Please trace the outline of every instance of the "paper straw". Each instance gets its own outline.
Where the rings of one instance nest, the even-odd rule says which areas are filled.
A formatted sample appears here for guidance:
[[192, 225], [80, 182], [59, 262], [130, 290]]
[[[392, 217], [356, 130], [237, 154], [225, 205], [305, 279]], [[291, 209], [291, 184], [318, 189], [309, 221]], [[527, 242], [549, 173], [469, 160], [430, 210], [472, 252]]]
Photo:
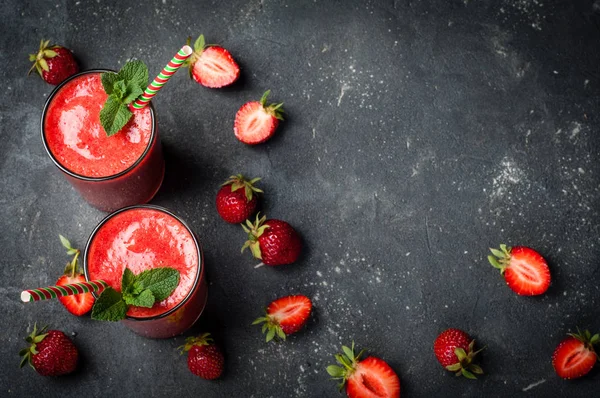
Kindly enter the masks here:
[[96, 292], [100, 293], [105, 288], [109, 286], [104, 280], [96, 280], [94, 281], [84, 282], [59, 286], [58, 285], [35, 289], [27, 290], [21, 292], [21, 300], [24, 302], [30, 302], [44, 300], [72, 295], [92, 292]]
[[140, 109], [144, 108], [162, 87], [175, 73], [181, 66], [187, 58], [191, 55], [193, 51], [191, 47], [185, 44], [165, 67], [146, 89], [142, 95], [135, 100], [132, 104], [132, 109]]

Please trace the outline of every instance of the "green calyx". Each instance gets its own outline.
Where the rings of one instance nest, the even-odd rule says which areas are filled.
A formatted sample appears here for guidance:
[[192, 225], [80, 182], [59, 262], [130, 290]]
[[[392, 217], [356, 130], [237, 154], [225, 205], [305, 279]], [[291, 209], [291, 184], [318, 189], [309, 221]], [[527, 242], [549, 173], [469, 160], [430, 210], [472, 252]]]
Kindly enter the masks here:
[[186, 338], [185, 344], [177, 348], [180, 352], [182, 354], [190, 350], [194, 346], [205, 346], [212, 345], [214, 341], [211, 336], [210, 338], [210, 333], [205, 333], [199, 336], [191, 337]]
[[[205, 39], [203, 34], [201, 34], [194, 43], [193, 47], [194, 51], [188, 59], [184, 61], [183, 66], [189, 67], [189, 72], [190, 78], [193, 78], [192, 71], [193, 67], [195, 63], [201, 56], [204, 50], [209, 47], [216, 46], [216, 44], [206, 44]], [[191, 37], [188, 37], [186, 43], [187, 45], [191, 45]]]
[[501, 274], [503, 275], [510, 262], [511, 256], [511, 247], [507, 247], [504, 243], [500, 245], [500, 250], [493, 248], [489, 248], [493, 255], [488, 255], [488, 260], [491, 264], [491, 265], [500, 270]]
[[266, 102], [271, 90], [267, 90], [261, 98], [260, 102], [266, 112], [272, 116], [279, 120], [284, 120], [283, 115], [284, 111], [282, 107], [283, 103], [276, 104], [274, 103], [267, 105]]
[[246, 225], [242, 224], [241, 225], [243, 229], [248, 235], [248, 239], [242, 247], [241, 252], [244, 252], [245, 249], [249, 248], [253, 256], [258, 259], [262, 259], [262, 256], [258, 239], [270, 225], [263, 225], [266, 220], [266, 216], [260, 218], [260, 213], [257, 213], [255, 223], [253, 223], [249, 220], [246, 220]]
[[73, 255], [72, 261], [68, 262], [64, 270], [64, 275], [70, 275], [72, 278], [80, 274], [78, 263], [78, 259], [80, 254], [80, 250], [72, 247], [70, 241], [62, 235], [60, 234], [58, 235], [62, 245], [67, 249], [67, 255]]
[[363, 354], [365, 350], [362, 350], [355, 356], [355, 344], [353, 340], [351, 347], [342, 346], [342, 354], [335, 354], [334, 356], [336, 360], [341, 366], [335, 365], [331, 365], [327, 366], [326, 370], [333, 380], [342, 380], [338, 386], [341, 392], [347, 380], [351, 377], [355, 370], [360, 358]]
[[29, 345], [29, 347], [22, 349], [19, 353], [20, 356], [23, 357], [20, 363], [20, 368], [24, 367], [27, 362], [33, 368], [31, 361], [32, 355], [39, 354], [36, 348], [36, 344], [40, 343], [47, 335], [45, 332], [48, 326], [45, 326], [38, 331], [37, 328], [37, 324], [34, 324], [33, 332], [24, 339]]
[[454, 352], [460, 362], [447, 366], [446, 365], [446, 369], [450, 371], [455, 372], [456, 376], [463, 376], [469, 379], [476, 379], [475, 374], [483, 375], [483, 371], [481, 367], [477, 365], [472, 363], [477, 354], [481, 352], [485, 347], [479, 350], [474, 351], [475, 340], [472, 340], [468, 348], [468, 353], [463, 348], [457, 347]]
[[265, 334], [266, 332], [266, 343], [272, 340], [276, 337], [281, 340], [285, 341], [286, 337], [285, 333], [282, 329], [279, 323], [275, 318], [271, 316], [265, 311], [266, 315], [257, 319], [253, 321], [252, 325], [262, 324], [262, 333]]
[[38, 52], [34, 54], [29, 54], [29, 60], [34, 63], [30, 69], [28, 75], [32, 73], [35, 69], [42, 77], [42, 71], [49, 72], [49, 67], [47, 63], [46, 59], [54, 58], [59, 54], [52, 49], [59, 47], [57, 46], [49, 46], [50, 41], [48, 40], [44, 41], [42, 38]]
[[600, 334], [596, 334], [592, 335], [589, 330], [584, 330], [586, 331], [581, 332], [579, 328], [577, 328], [577, 333], [568, 333], [568, 335], [575, 338], [583, 343], [588, 350], [594, 352], [594, 345], [600, 342]]
[[231, 185], [231, 191], [234, 192], [239, 189], [244, 188], [247, 201], [250, 202], [252, 199], [254, 193], [264, 193], [261, 189], [254, 187], [256, 186], [252, 185], [261, 180], [261, 178], [255, 178], [247, 181], [241, 173], [236, 175], [230, 176], [228, 180], [221, 185], [224, 186]]

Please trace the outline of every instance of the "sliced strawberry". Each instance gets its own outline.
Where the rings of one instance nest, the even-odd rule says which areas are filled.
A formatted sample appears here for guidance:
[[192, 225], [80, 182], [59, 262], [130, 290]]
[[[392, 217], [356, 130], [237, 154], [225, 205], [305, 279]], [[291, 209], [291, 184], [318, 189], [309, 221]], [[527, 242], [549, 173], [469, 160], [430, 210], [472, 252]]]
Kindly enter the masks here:
[[[82, 294], [78, 294], [61, 297], [58, 297], [60, 301], [70, 313], [77, 316], [81, 316], [89, 312], [94, 304], [95, 299], [92, 293], [86, 293]], [[56, 285], [60, 286], [77, 283], [85, 282], [86, 280], [82, 274], [75, 274], [75, 276], [63, 275], [57, 280]]]
[[554, 368], [556, 372], [561, 378], [568, 379], [578, 378], [583, 376], [590, 372], [598, 359], [597, 355], [594, 350], [593, 345], [600, 342], [600, 334], [593, 335], [587, 330], [583, 333], [571, 334], [558, 345], [553, 355], [552, 362]]
[[270, 341], [276, 336], [285, 341], [286, 335], [295, 333], [301, 329], [309, 318], [312, 307], [312, 302], [308, 297], [301, 295], [296, 295], [280, 298], [272, 302], [266, 309], [266, 316], [256, 319], [252, 325], [264, 323], [262, 331], [267, 332], [266, 341]]
[[528, 296], [539, 295], [545, 293], [549, 287], [551, 280], [549, 268], [545, 260], [541, 255], [531, 248], [519, 246], [510, 248], [505, 245], [500, 245], [500, 250], [496, 249], [490, 249], [494, 255], [488, 255], [488, 259], [494, 267], [500, 269], [501, 273], [505, 278], [506, 282], [511, 289], [518, 294]]
[[346, 393], [349, 398], [400, 398], [400, 381], [397, 375], [391, 367], [384, 360], [374, 357], [368, 357], [364, 360], [360, 360], [364, 350], [355, 355], [353, 342], [351, 347], [342, 346], [343, 353], [335, 355], [336, 361], [343, 366], [333, 365], [327, 366], [327, 373], [335, 379], [340, 380], [340, 390], [346, 386]]
[[205, 87], [214, 88], [220, 88], [231, 84], [237, 80], [240, 74], [240, 69], [228, 50], [222, 47], [214, 45], [205, 45], [204, 36], [201, 34], [194, 44], [194, 52], [186, 64], [190, 66], [190, 73], [194, 80]]
[[251, 145], [262, 143], [266, 141], [273, 136], [280, 120], [283, 120], [283, 103], [266, 105], [266, 102], [271, 90], [267, 90], [263, 95], [260, 101], [253, 101], [244, 104], [237, 112], [234, 124], [234, 132], [236, 137], [242, 142]]

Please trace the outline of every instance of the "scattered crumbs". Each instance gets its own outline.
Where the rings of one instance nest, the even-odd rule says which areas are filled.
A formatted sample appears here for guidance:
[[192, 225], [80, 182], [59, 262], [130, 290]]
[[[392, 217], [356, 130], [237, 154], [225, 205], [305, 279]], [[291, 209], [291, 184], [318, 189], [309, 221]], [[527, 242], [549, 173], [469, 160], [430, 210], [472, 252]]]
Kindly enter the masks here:
[[322, 273], [319, 271], [316, 272], [317, 276], [322, 277]]

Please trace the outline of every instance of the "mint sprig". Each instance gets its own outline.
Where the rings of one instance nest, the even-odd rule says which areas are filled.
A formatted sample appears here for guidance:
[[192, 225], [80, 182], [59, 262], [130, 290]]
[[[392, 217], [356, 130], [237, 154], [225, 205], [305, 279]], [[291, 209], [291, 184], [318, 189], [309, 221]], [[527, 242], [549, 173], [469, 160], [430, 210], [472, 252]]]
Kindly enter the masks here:
[[91, 317], [96, 320], [113, 321], [118, 321], [125, 318], [128, 310], [129, 306], [133, 306], [151, 308], [155, 303], [163, 300], [170, 296], [179, 284], [180, 276], [179, 271], [168, 267], [163, 267], [147, 270], [135, 276], [130, 269], [125, 268], [122, 276], [121, 289], [121, 293], [110, 287], [104, 290], [94, 304]]
[[139, 97], [147, 86], [148, 82], [148, 69], [142, 61], [136, 60], [127, 62], [118, 73], [106, 72], [101, 74], [101, 81], [104, 89], [108, 97], [100, 113], [100, 121], [107, 135], [111, 136], [115, 134], [123, 128], [131, 118], [132, 114], [127, 105]]

